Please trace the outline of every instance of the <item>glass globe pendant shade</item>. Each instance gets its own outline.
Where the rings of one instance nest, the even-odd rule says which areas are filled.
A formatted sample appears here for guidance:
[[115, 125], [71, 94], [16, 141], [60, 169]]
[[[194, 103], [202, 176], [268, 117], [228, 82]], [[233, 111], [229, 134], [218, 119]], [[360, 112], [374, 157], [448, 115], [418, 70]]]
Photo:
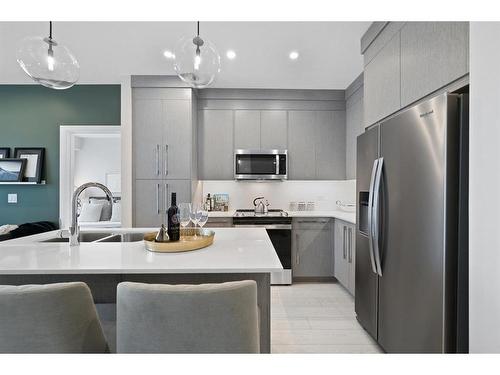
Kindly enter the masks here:
[[16, 57], [19, 64], [24, 71], [29, 76], [36, 82], [44, 86], [54, 89], [66, 89], [71, 87], [79, 80], [79, 63], [68, 48], [58, 43], [53, 39], [49, 37], [27, 37], [22, 40], [17, 49]]
[[208, 40], [197, 36], [193, 38], [182, 38], [177, 44], [174, 51], [174, 68], [178, 76], [185, 82], [192, 87], [201, 89], [206, 87], [213, 83], [217, 75], [220, 71], [220, 56], [214, 45]]

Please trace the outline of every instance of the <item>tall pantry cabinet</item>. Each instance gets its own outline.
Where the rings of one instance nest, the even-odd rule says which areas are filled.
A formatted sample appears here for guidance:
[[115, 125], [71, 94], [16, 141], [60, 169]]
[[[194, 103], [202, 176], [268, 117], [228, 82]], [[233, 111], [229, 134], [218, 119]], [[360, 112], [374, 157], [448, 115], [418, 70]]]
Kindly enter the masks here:
[[139, 227], [158, 227], [164, 220], [165, 213], [171, 203], [171, 192], [177, 192], [177, 202], [190, 202], [192, 198], [192, 185], [196, 177], [196, 169], [193, 162], [195, 155], [196, 135], [193, 124], [196, 119], [196, 99], [192, 90], [188, 88], [144, 87], [133, 87], [132, 92], [133, 172], [134, 185], [133, 190], [133, 225]]

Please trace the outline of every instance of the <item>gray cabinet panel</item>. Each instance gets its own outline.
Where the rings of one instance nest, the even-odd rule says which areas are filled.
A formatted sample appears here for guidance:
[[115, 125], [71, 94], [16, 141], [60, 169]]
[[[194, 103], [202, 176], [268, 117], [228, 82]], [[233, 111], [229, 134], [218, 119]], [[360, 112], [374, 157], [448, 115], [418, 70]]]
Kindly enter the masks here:
[[177, 205], [180, 203], [189, 203], [192, 201], [191, 186], [191, 180], [164, 180], [162, 188], [163, 188], [163, 201], [165, 213], [171, 205], [171, 193], [175, 192], [176, 194]]
[[188, 179], [191, 177], [192, 137], [191, 101], [183, 100], [163, 100], [164, 118], [164, 142], [162, 152], [163, 157], [162, 172], [164, 178], [173, 179]]
[[348, 289], [351, 294], [355, 296], [355, 262], [356, 254], [355, 237], [356, 239], [355, 232], [355, 225], [348, 225], [348, 255], [349, 272]]
[[198, 145], [199, 149], [198, 158], [198, 163], [200, 178], [208, 180], [230, 180], [234, 178], [233, 161], [234, 156], [233, 135], [233, 111], [229, 110], [203, 110], [199, 112], [200, 121]]
[[352, 103], [348, 103], [346, 110], [346, 179], [356, 179], [356, 151], [357, 137], [364, 132], [363, 115], [363, 98], [360, 98]]
[[403, 107], [421, 98], [459, 78], [468, 72], [468, 50], [469, 28], [468, 22], [409, 22], [401, 29], [401, 103]]
[[316, 123], [315, 127], [316, 143], [315, 147], [316, 155], [316, 179], [325, 180], [337, 180], [345, 179], [346, 135], [346, 120], [344, 111], [320, 111], [316, 113]]
[[334, 225], [334, 274], [336, 278], [343, 286], [347, 286], [349, 281], [349, 269], [347, 261], [348, 257], [346, 245], [347, 228], [344, 222], [338, 221], [340, 220], [335, 220]]
[[333, 276], [333, 248], [332, 243], [331, 220], [327, 218], [303, 219], [299, 218], [294, 221], [292, 256], [292, 272], [294, 277], [329, 277]]
[[162, 222], [162, 217], [163, 213], [162, 209], [163, 205], [162, 184], [162, 180], [136, 180], [134, 188], [134, 227], [159, 227]]
[[135, 178], [146, 179], [159, 178], [161, 174], [161, 167], [163, 147], [162, 100], [133, 100], [133, 152], [134, 174]]
[[206, 227], [210, 228], [225, 227], [231, 227], [233, 226], [232, 221], [232, 217], [209, 217], [209, 218], [205, 226]]
[[316, 140], [315, 133], [316, 111], [290, 111], [288, 115], [289, 116], [288, 131], [288, 146], [289, 168], [289, 179], [301, 180], [316, 179], [316, 168], [315, 170], [316, 160], [315, 146]]
[[287, 149], [288, 145], [287, 134], [287, 111], [268, 110], [266, 111], [261, 111], [261, 149]]
[[398, 32], [381, 50], [365, 68], [364, 75], [364, 118], [365, 128], [400, 109], [401, 108], [400, 95], [400, 32]]
[[260, 144], [261, 134], [260, 111], [254, 110], [236, 110], [234, 113], [234, 137], [235, 149], [250, 149], [259, 150], [261, 146]]

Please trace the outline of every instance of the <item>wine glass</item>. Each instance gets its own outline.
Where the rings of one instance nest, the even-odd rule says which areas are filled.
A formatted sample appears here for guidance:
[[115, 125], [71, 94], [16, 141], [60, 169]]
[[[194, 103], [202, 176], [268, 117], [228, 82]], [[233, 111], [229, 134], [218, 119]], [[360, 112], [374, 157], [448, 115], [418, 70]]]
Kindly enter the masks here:
[[208, 211], [203, 207], [200, 207], [199, 213], [199, 217], [198, 224], [199, 225], [202, 230], [203, 228], [203, 227], [206, 223], [208, 221], [209, 215]]
[[201, 216], [201, 208], [199, 204], [193, 204], [192, 206], [191, 204], [190, 217], [191, 222], [193, 222], [195, 231], [195, 238], [197, 235], [197, 225]]
[[179, 211], [179, 216], [180, 224], [184, 231], [181, 231], [181, 234], [186, 232], [185, 231], [186, 226], [190, 223], [191, 205], [191, 203], [180, 203], [178, 207]]

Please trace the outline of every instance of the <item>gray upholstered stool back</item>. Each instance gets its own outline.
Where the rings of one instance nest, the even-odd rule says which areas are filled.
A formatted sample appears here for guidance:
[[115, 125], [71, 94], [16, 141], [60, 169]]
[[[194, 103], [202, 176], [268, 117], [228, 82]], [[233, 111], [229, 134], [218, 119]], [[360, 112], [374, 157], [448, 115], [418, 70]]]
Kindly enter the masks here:
[[0, 285], [0, 353], [102, 353], [107, 351], [107, 346], [96, 312], [91, 293], [86, 284], [81, 282], [40, 285], [8, 286]]
[[255, 281], [246, 280], [219, 284], [181, 285], [147, 284], [127, 282], [119, 283], [117, 293], [117, 353], [259, 353], [259, 339], [257, 289]]

